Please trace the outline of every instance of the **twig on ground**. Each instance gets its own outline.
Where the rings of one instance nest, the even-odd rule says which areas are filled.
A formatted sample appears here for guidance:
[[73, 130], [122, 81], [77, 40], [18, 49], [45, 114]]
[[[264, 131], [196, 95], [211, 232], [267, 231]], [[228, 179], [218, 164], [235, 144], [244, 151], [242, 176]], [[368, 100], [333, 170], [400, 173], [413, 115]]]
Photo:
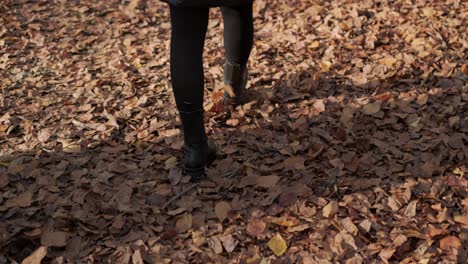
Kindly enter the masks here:
[[163, 210], [173, 202], [178, 199], [191, 190], [200, 185], [200, 183], [196, 183], [194, 184], [178, 194], [170, 199], [170, 200], [165, 203], [162, 208]]

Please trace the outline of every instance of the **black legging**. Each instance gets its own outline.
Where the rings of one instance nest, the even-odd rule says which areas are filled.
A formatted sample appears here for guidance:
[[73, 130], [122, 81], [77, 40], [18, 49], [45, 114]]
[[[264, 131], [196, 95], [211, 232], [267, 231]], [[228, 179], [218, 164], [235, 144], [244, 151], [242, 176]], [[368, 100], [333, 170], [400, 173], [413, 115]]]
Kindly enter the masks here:
[[[203, 57], [204, 43], [208, 24], [209, 14], [209, 8], [174, 7], [170, 7], [172, 29], [171, 40], [171, 75], [173, 88], [177, 106], [180, 111], [188, 112], [197, 111], [203, 109], [204, 82]], [[235, 7], [221, 7], [224, 21], [224, 41], [226, 58], [230, 63], [241, 64], [247, 63], [253, 44], [253, 23], [252, 4]]]

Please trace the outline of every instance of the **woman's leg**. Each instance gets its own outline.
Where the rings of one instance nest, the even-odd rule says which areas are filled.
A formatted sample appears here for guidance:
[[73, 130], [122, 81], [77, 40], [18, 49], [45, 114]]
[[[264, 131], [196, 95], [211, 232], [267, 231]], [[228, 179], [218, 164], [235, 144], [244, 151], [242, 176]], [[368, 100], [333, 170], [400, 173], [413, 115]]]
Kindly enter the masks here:
[[233, 105], [243, 104], [244, 100], [244, 92], [247, 84], [248, 74], [247, 63], [252, 49], [253, 43], [254, 26], [253, 25], [253, 3], [232, 7], [223, 7], [221, 8], [224, 20], [224, 40], [226, 59], [226, 63], [224, 69], [225, 95], [224, 96], [227, 102]]
[[172, 30], [171, 35], [171, 59], [170, 63], [172, 84], [177, 106], [180, 111], [189, 112], [195, 110], [203, 109], [204, 78], [203, 61], [203, 53], [206, 31], [207, 31], [209, 10], [208, 8], [196, 8], [178, 7], [170, 6]]
[[253, 18], [253, 4], [251, 3], [246, 5], [231, 7], [221, 7], [224, 21], [224, 41], [226, 57], [227, 61], [233, 64], [244, 65], [247, 63], [253, 44], [254, 31]]
[[215, 158], [216, 154], [215, 148], [212, 142], [208, 141], [205, 133], [203, 105], [204, 85], [203, 54], [204, 45], [208, 22], [209, 8], [204, 8], [176, 7], [170, 6], [172, 30], [171, 37], [171, 59], [170, 63], [172, 84], [177, 107], [179, 111], [183, 127], [185, 148], [184, 167], [184, 172], [195, 179], [203, 175], [205, 166]]

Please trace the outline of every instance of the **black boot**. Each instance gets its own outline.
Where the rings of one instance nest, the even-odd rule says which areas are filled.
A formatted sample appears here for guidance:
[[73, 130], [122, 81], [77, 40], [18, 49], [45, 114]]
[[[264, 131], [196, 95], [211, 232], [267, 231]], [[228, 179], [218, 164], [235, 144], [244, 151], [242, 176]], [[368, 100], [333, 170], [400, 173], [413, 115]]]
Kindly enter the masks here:
[[185, 174], [191, 176], [193, 182], [198, 180], [205, 174], [205, 167], [211, 164], [216, 158], [216, 146], [211, 140], [207, 139], [204, 123], [204, 110], [196, 110], [198, 111], [186, 112], [180, 111], [180, 115], [183, 126], [185, 147], [184, 145], [184, 164], [183, 169]]
[[224, 67], [224, 81], [225, 85], [224, 100], [231, 105], [236, 106], [245, 103], [245, 89], [247, 84], [248, 78], [248, 72], [247, 65], [234, 64], [227, 61]]

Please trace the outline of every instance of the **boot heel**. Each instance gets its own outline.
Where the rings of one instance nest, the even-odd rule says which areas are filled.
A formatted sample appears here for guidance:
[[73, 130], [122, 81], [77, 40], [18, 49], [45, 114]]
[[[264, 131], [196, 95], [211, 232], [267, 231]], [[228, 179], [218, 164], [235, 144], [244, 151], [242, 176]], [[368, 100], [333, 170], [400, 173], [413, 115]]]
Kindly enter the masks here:
[[204, 177], [205, 175], [205, 168], [203, 167], [199, 168], [184, 168], [183, 173], [184, 171], [184, 174], [189, 176], [193, 179], [190, 181], [194, 182], [198, 181]]

